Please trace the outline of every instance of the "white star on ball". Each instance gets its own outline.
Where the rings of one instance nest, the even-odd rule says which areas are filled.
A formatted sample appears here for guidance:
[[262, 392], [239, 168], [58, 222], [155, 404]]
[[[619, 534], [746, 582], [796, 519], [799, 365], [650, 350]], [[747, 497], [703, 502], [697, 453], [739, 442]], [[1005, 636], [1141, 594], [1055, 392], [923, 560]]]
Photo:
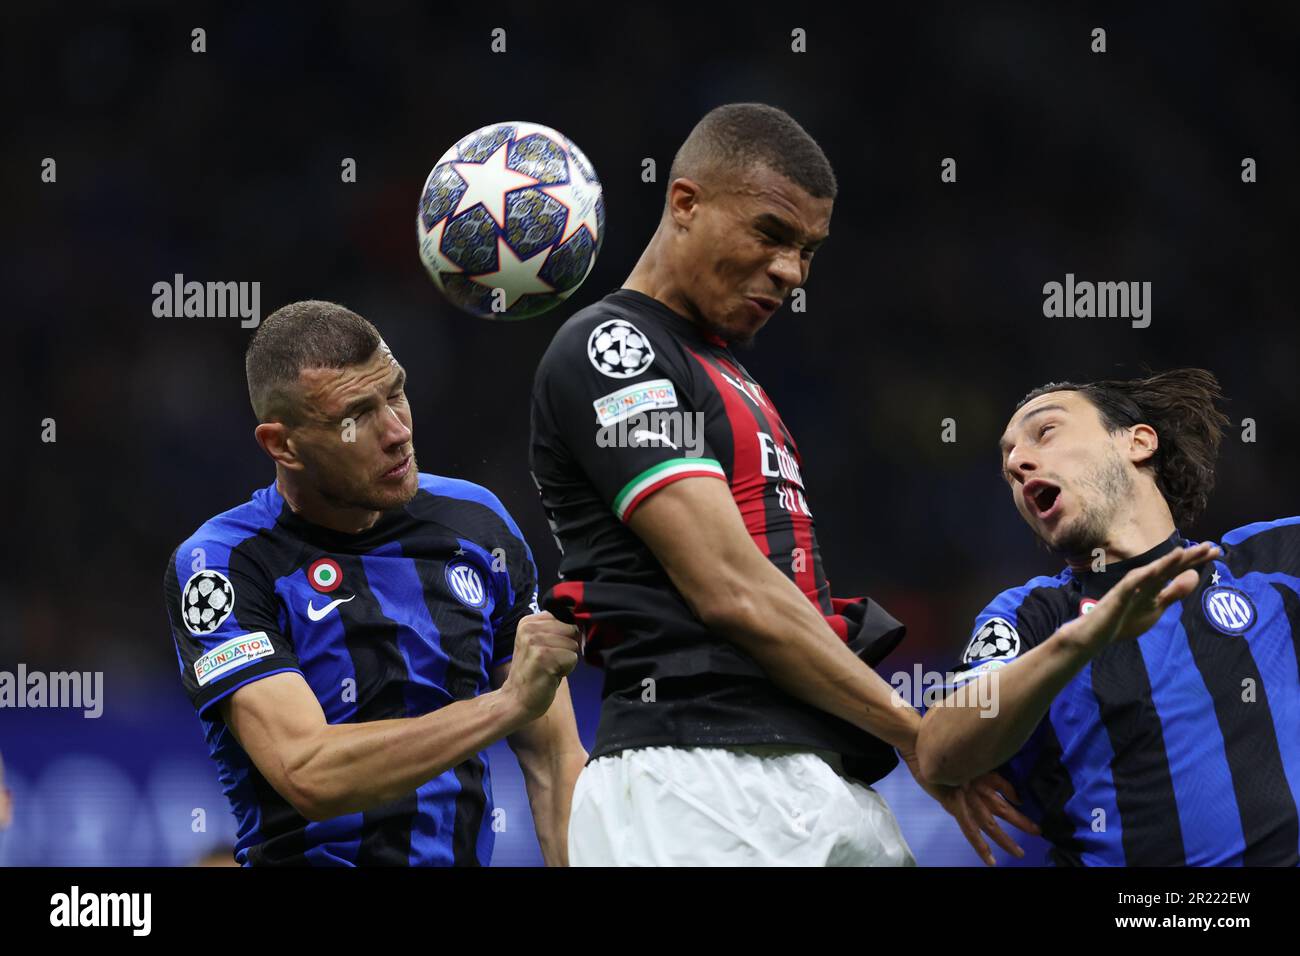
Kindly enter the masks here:
[[540, 180], [506, 167], [509, 146], [509, 142], [501, 144], [483, 163], [463, 162], [453, 162], [452, 167], [465, 182], [467, 187], [452, 215], [454, 217], [477, 204], [482, 204], [500, 228], [505, 229], [505, 214], [506, 194], [515, 190], [537, 185]]
[[555, 291], [554, 287], [538, 276], [539, 269], [546, 263], [548, 249], [543, 249], [527, 260], [520, 260], [506, 241], [498, 235], [498, 270], [471, 277], [476, 283], [495, 288], [500, 287], [507, 291], [506, 306], [511, 308], [522, 295], [533, 293], [551, 293]]

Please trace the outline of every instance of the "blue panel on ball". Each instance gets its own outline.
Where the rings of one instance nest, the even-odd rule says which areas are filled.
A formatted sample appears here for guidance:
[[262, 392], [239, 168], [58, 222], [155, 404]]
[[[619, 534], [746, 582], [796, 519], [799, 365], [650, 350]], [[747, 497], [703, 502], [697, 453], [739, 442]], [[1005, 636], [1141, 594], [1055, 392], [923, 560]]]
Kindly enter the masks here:
[[444, 163], [435, 168], [429, 179], [421, 199], [420, 215], [426, 230], [431, 230], [437, 222], [451, 213], [456, 207], [467, 188], [466, 184], [449, 163]]
[[509, 150], [507, 161], [509, 167], [549, 185], [568, 181], [569, 172], [564, 149], [550, 138], [539, 134], [533, 134], [513, 143]]
[[458, 144], [460, 160], [468, 162], [484, 162], [499, 148], [510, 139], [513, 133], [513, 128], [508, 126], [496, 126], [477, 132]]
[[528, 259], [544, 248], [553, 244], [560, 236], [566, 220], [567, 212], [563, 204], [535, 187], [509, 193], [506, 200], [506, 219], [505, 238], [520, 259]]
[[449, 221], [443, 233], [442, 251], [445, 256], [468, 273], [480, 274], [498, 269], [497, 242], [498, 230], [490, 213], [480, 204]]
[[538, 275], [561, 292], [568, 292], [577, 286], [586, 275], [596, 248], [586, 228], [579, 230], [566, 242], [552, 252]]

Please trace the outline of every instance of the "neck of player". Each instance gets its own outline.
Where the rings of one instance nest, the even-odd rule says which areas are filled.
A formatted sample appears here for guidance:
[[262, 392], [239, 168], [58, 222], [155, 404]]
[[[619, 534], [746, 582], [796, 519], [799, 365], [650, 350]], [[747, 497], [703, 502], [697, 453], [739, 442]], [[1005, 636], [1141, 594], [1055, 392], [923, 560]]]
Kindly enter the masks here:
[[[1117, 512], [1111, 521], [1104, 541], [1097, 546], [1104, 548], [1106, 565], [1140, 555], [1151, 550], [1169, 538], [1175, 532], [1175, 525], [1167, 502], [1153, 483], [1141, 482], [1134, 490], [1134, 494]], [[1066, 555], [1068, 564], [1076, 571], [1088, 570], [1094, 563], [1096, 555], [1090, 553]]]
[[330, 530], [351, 534], [357, 534], [367, 530], [379, 520], [383, 512], [337, 505], [322, 496], [315, 489], [297, 486], [288, 473], [277, 469], [277, 489], [295, 515], [311, 523]]
[[693, 313], [675, 278], [676, 271], [671, 260], [671, 253], [664, 235], [665, 226], [662, 222], [621, 288], [639, 292], [663, 303], [683, 317], [695, 321]]

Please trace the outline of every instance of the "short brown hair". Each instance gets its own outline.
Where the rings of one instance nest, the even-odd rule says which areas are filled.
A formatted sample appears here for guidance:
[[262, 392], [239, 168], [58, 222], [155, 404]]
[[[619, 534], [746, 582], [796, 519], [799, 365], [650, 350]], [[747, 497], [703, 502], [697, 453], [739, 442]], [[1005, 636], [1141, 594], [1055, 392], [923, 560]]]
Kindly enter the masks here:
[[280, 421], [292, 424], [299, 420], [296, 389], [299, 375], [305, 369], [337, 369], [364, 363], [372, 356], [382, 340], [378, 330], [367, 320], [339, 304], [317, 300], [305, 300], [283, 306], [260, 323], [248, 346], [245, 363], [250, 400], [259, 422]]
[[1215, 374], [1203, 369], [1183, 368], [1129, 380], [1106, 380], [1083, 384], [1066, 382], [1045, 384], [1031, 391], [1016, 405], [1016, 412], [1032, 399], [1054, 391], [1078, 391], [1092, 403], [1109, 433], [1138, 424], [1148, 424], [1159, 435], [1159, 445], [1151, 463], [1156, 484], [1168, 504], [1177, 527], [1185, 532], [1203, 512], [1215, 483], [1215, 466], [1224, 427], [1231, 422], [1215, 405], [1224, 398]]

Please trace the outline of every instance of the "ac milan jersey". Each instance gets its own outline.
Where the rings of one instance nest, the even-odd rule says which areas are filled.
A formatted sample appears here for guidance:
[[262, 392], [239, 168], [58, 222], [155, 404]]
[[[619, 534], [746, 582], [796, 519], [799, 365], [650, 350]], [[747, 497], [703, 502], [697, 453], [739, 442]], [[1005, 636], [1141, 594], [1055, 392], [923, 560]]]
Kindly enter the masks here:
[[674, 481], [695, 477], [726, 481], [754, 543], [820, 610], [835, 633], [872, 665], [902, 640], [903, 626], [867, 598], [833, 599], [822, 564], [802, 459], [773, 402], [722, 342], [662, 303], [635, 290], [619, 289], [575, 315], [559, 330], [539, 365], [534, 383], [530, 463], [561, 552], [560, 582], [547, 593], [542, 605], [561, 614], [567, 608], [582, 627], [584, 658], [605, 670], [601, 716], [592, 758], [634, 747], [776, 744], [840, 752], [850, 773], [871, 782], [897, 764], [893, 750], [871, 735], [780, 690], [745, 651], [700, 622], [652, 553], [626, 525], [645, 498]]
[[338, 532], [309, 523], [289, 508], [274, 483], [256, 492], [250, 501], [209, 520], [174, 552], [166, 570], [164, 589], [182, 682], [201, 719], [207, 743], [238, 824], [236, 860], [244, 865], [487, 865], [493, 848], [492, 795], [486, 753], [481, 752], [395, 800], [371, 809], [318, 822], [308, 821], [274, 790], [223, 721], [217, 703], [252, 682], [286, 671], [301, 674], [319, 701], [329, 724], [415, 717], [489, 690], [492, 669], [511, 659], [517, 622], [536, 608], [536, 575], [531, 553], [510, 515], [489, 491], [473, 483], [421, 473], [417, 494], [407, 505], [384, 513], [373, 527], [356, 535]]
[[[1296, 816], [1300, 782], [1300, 652], [1300, 518], [1250, 524], [1223, 537], [1223, 557], [1200, 568], [1198, 587], [1138, 639], [1109, 645], [1062, 689], [1025, 745], [1003, 768], [1053, 847], [1052, 858], [1059, 865], [1296, 865], [1300, 860], [1300, 819]], [[1177, 533], [1151, 551], [1096, 571], [1064, 571], [1000, 593], [978, 616], [953, 685], [1012, 663], [1089, 608], [1128, 572], [1185, 543]]]

